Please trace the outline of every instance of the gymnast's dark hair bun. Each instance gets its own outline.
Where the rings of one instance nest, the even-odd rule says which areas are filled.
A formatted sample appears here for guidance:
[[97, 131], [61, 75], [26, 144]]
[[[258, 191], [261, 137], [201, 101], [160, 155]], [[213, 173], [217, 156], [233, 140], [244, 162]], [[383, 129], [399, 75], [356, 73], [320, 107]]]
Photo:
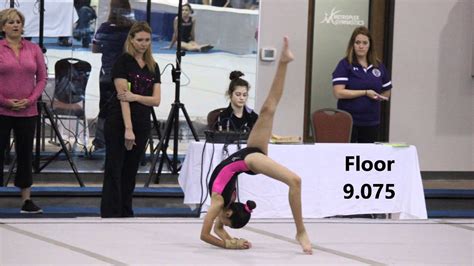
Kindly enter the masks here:
[[229, 76], [230, 81], [231, 80], [235, 80], [245, 75], [240, 71], [236, 70], [234, 71], [232, 71]]
[[256, 208], [256, 204], [255, 202], [251, 200], [247, 200], [246, 204], [250, 210], [252, 210]]

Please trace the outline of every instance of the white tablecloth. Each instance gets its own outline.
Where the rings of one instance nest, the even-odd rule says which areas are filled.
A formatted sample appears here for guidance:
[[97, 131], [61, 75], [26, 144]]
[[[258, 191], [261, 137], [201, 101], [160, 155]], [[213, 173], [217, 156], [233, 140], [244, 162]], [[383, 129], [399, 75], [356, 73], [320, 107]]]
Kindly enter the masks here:
[[[44, 16], [44, 37], [72, 36], [73, 24], [77, 21], [78, 17], [77, 13], [73, 5], [73, 0], [44, 0], [44, 7], [45, 11]], [[23, 36], [30, 37], [39, 37], [39, 1], [33, 0], [20, 0], [15, 8], [19, 9], [25, 17], [25, 24]]]
[[[395, 147], [378, 144], [325, 144], [303, 145], [269, 145], [269, 156], [296, 173], [302, 178], [302, 201], [304, 218], [319, 218], [337, 215], [365, 214], [370, 213], [391, 213], [393, 218], [406, 219], [427, 219], [427, 214], [416, 148], [412, 146], [406, 147]], [[211, 202], [207, 194], [207, 182], [214, 168], [224, 159], [223, 152], [223, 144], [206, 144], [203, 154], [204, 142], [192, 142], [189, 146], [179, 178], [179, 183], [185, 194], [184, 203], [196, 207], [201, 201], [202, 197], [207, 198], [203, 207], [205, 211]], [[252, 176], [242, 173], [239, 177], [239, 194], [241, 203], [249, 199], [257, 202], [257, 207], [251, 215], [255, 218], [292, 218], [288, 200], [288, 188], [285, 184], [263, 175]], [[346, 156], [355, 156], [351, 162], [355, 162], [356, 156], [360, 156], [360, 161], [367, 160], [374, 162], [381, 160], [385, 161], [394, 160], [389, 170], [378, 171], [374, 169], [367, 171], [356, 171], [355, 166], [350, 166], [346, 172]], [[344, 186], [349, 184], [354, 187], [354, 195], [349, 199], [345, 199]], [[393, 184], [394, 199], [386, 199], [391, 196], [387, 190], [387, 184]], [[377, 190], [372, 184], [383, 184], [378, 198], [376, 198]], [[236, 145], [229, 145], [228, 149], [231, 154], [237, 150]], [[372, 192], [369, 197], [367, 189], [368, 185], [372, 186]]]

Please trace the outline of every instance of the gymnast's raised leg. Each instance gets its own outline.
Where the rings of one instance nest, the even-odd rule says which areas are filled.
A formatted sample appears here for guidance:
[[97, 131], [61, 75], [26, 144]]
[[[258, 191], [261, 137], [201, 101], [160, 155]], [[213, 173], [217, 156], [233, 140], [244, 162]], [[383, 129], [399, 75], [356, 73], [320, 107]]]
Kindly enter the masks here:
[[271, 136], [274, 116], [279, 102], [283, 93], [285, 77], [288, 65], [294, 58], [289, 46], [287, 37], [285, 37], [283, 47], [278, 64], [276, 73], [268, 95], [261, 109], [259, 117], [254, 126], [251, 132], [247, 143], [247, 147], [254, 147], [258, 148], [266, 154], [252, 153], [245, 157], [245, 162], [252, 172], [266, 175], [282, 182], [289, 186], [289, 201], [296, 227], [296, 239], [302, 247], [305, 253], [312, 254], [312, 246], [308, 236], [303, 222], [301, 200], [301, 178], [290, 170], [268, 157], [268, 142]]

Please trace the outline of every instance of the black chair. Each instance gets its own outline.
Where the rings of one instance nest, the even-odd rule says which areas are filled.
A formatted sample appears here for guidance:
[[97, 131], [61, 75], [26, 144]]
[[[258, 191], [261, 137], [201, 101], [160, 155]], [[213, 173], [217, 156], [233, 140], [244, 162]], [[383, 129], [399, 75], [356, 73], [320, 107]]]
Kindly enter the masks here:
[[82, 126], [82, 141], [85, 148], [87, 145], [87, 120], [85, 114], [85, 95], [87, 84], [91, 70], [91, 66], [88, 62], [75, 58], [65, 58], [56, 62], [55, 67], [55, 86], [53, 98], [51, 102], [51, 108], [57, 119], [64, 120], [76, 120], [76, 123], [74, 136], [76, 140], [73, 147], [75, 147], [77, 143], [77, 138], [79, 134], [79, 126]]
[[227, 108], [217, 108], [219, 109], [215, 109], [209, 112], [207, 116], [207, 125], [209, 130], [214, 130], [216, 125], [217, 120], [220, 113], [226, 109]]

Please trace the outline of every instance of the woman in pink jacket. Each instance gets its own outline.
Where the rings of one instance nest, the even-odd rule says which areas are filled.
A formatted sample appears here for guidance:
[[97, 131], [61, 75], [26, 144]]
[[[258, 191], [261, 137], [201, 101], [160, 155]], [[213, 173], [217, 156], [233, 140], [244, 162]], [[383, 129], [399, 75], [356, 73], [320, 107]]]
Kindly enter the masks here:
[[0, 170], [3, 175], [3, 167], [5, 150], [10, 142], [10, 133], [13, 128], [15, 139], [15, 149], [17, 157], [17, 170], [14, 185], [21, 189], [21, 197], [23, 201], [21, 213], [42, 213], [42, 211], [30, 198], [32, 182], [32, 157], [33, 141], [38, 113], [36, 102], [45, 88], [47, 76], [44, 58], [40, 47], [22, 38], [25, 17], [17, 9], [7, 9], [2, 11], [0, 19], [0, 25], [4, 39], [0, 41], [0, 160]]

